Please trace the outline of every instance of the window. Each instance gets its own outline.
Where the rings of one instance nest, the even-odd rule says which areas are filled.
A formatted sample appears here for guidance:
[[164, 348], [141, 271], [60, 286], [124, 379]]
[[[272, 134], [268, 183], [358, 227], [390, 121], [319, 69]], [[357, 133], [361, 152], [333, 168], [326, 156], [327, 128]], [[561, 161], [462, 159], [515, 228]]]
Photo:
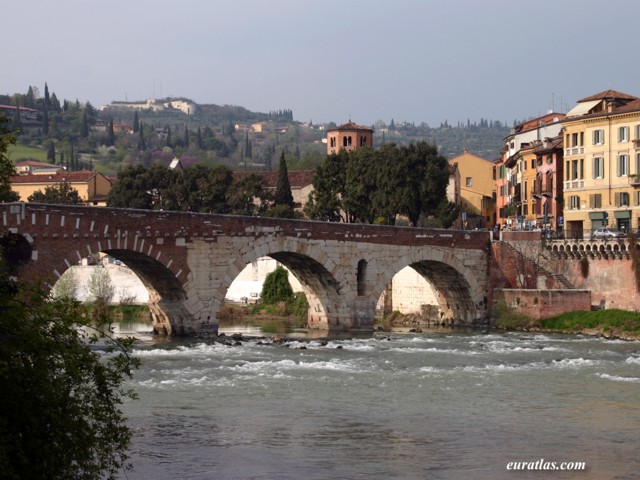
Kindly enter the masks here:
[[593, 131], [593, 145], [600, 145], [604, 144], [604, 130], [602, 129], [598, 129]]
[[577, 180], [578, 178], [578, 160], [574, 160], [570, 163], [572, 163], [571, 174], [571, 179], [573, 180]]
[[600, 194], [592, 194], [591, 193], [589, 202], [590, 204], [590, 208], [600, 208], [602, 207], [602, 203], [601, 198], [602, 200], [602, 195]]
[[578, 133], [573, 133], [572, 136], [572, 144], [571, 142], [572, 147], [576, 147], [579, 146], [579, 137]]
[[618, 130], [618, 141], [621, 142], [628, 142], [629, 140], [629, 127], [627, 126], [620, 126]]
[[336, 148], [336, 139], [335, 137], [331, 137], [330, 140], [330, 146], [334, 148], [335, 146]]
[[617, 170], [617, 174], [619, 177], [626, 176], [629, 174], [629, 156], [625, 154], [620, 154], [619, 156], [618, 154]]
[[638, 175], [640, 175], [640, 153], [636, 153], [636, 158], [635, 173]]
[[634, 192], [635, 198], [635, 203], [636, 205], [640, 205], [640, 191], [636, 191]]
[[472, 177], [466, 177], [466, 187], [472, 187]]
[[579, 209], [580, 207], [580, 197], [576, 195], [572, 195], [574, 196], [570, 196], [570, 209]]
[[636, 140], [640, 140], [640, 124], [639, 124], [635, 126], [635, 138]]
[[346, 147], [352, 146], [352, 137], [350, 136], [348, 136], [343, 138], [343, 146]]
[[361, 136], [360, 139], [360, 147], [363, 147], [367, 145], [367, 140], [365, 136]]
[[616, 192], [615, 195], [615, 205], [618, 206], [629, 206], [629, 193], [627, 192]]
[[604, 158], [602, 157], [594, 157], [593, 160], [592, 170], [593, 176], [592, 178], [604, 178]]

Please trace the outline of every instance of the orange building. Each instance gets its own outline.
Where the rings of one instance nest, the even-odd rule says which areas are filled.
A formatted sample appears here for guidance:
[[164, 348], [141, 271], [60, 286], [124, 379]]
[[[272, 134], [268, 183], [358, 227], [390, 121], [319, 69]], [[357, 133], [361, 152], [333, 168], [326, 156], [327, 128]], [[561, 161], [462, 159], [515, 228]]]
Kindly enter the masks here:
[[327, 130], [327, 154], [330, 155], [338, 152], [343, 149], [347, 151], [351, 151], [361, 147], [373, 147], [373, 129], [356, 124], [352, 122], [347, 123]]

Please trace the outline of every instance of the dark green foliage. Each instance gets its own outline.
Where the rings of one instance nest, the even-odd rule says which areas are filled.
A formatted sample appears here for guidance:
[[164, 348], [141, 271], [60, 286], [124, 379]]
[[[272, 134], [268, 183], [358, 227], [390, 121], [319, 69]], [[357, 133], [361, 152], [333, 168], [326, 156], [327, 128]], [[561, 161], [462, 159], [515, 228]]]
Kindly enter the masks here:
[[111, 118], [108, 124], [107, 130], [107, 134], [106, 145], [109, 146], [113, 146], [115, 143], [115, 138], [114, 125], [113, 118]]
[[[265, 212], [271, 195], [265, 189], [262, 177], [255, 174], [250, 174], [243, 178], [234, 182], [228, 196], [228, 200], [230, 209], [230, 213], [238, 215], [246, 215], [248, 216], [259, 215]], [[258, 205], [256, 205], [255, 199], [259, 199]]]
[[378, 149], [363, 148], [350, 152], [341, 151], [337, 154], [331, 155], [316, 169], [313, 183], [314, 189], [305, 208], [305, 212], [309, 218], [328, 221], [343, 221], [347, 223], [377, 223], [394, 225], [398, 216], [405, 216], [412, 226], [416, 226], [421, 217], [435, 216], [446, 197], [446, 189], [449, 178], [449, 166], [447, 160], [438, 154], [435, 146], [425, 142], [419, 142], [405, 147], [387, 143]]
[[53, 164], [55, 164], [56, 157], [55, 154], [55, 145], [53, 141], [49, 141], [47, 145], [47, 161]]
[[17, 174], [13, 162], [7, 157], [6, 152], [9, 146], [16, 143], [16, 137], [14, 133], [9, 133], [4, 125], [8, 120], [0, 114], [0, 202], [11, 202], [16, 201], [20, 198], [17, 193], [11, 190], [10, 178]]
[[[116, 478], [127, 463], [127, 450], [132, 436], [119, 406], [125, 397], [134, 397], [134, 393], [123, 388], [123, 383], [138, 365], [138, 361], [130, 355], [133, 341], [111, 339], [88, 324], [86, 313], [78, 302], [50, 300], [46, 292], [21, 286], [15, 293], [0, 292], [0, 389], [3, 393], [0, 397], [0, 470], [4, 479], [85, 479]], [[106, 356], [101, 354], [92, 346], [100, 340], [108, 351], [117, 352]]]
[[82, 116], [82, 120], [81, 124], [80, 135], [81, 138], [86, 139], [89, 135], [89, 126], [87, 117], [87, 113], [85, 111]]
[[28, 197], [28, 202], [55, 204], [78, 205], [83, 203], [77, 190], [72, 187], [68, 182], [65, 181], [55, 186], [46, 186], [44, 192], [38, 190]]
[[265, 279], [261, 294], [261, 299], [262, 303], [267, 305], [274, 304], [278, 302], [285, 302], [290, 301], [293, 297], [293, 291], [288, 279], [288, 274], [287, 270], [280, 266], [277, 266], [275, 270], [269, 273]]
[[138, 149], [142, 151], [146, 150], [146, 144], [144, 136], [144, 129], [142, 124], [141, 123], [138, 134]]
[[138, 113], [137, 109], [134, 113], [133, 128], [133, 132], [137, 134], [140, 128]]
[[284, 152], [282, 152], [279, 162], [277, 182], [274, 200], [275, 205], [289, 206], [293, 210], [294, 203], [289, 180], [287, 166]]

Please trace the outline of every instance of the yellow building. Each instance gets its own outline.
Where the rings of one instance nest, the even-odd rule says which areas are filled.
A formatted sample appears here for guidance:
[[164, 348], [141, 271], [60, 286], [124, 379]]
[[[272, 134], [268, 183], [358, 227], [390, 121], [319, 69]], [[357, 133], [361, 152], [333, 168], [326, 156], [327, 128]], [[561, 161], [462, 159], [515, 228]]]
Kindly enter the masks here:
[[563, 122], [564, 130], [564, 206], [565, 228], [568, 238], [590, 238], [592, 230], [604, 226], [628, 232], [639, 228], [640, 206], [640, 98], [611, 90], [606, 90], [595, 95], [579, 100], [577, 106], [569, 112]]
[[[467, 228], [492, 228], [495, 223], [495, 182], [493, 176], [494, 163], [470, 153], [465, 150], [463, 154], [449, 160], [451, 166], [456, 165], [459, 172], [460, 184], [459, 191], [460, 199], [459, 204], [463, 213]], [[465, 227], [464, 223], [460, 226]]]
[[68, 172], [60, 169], [58, 172], [45, 174], [24, 174], [11, 177], [11, 189], [17, 193], [20, 201], [28, 201], [27, 198], [37, 191], [44, 192], [46, 187], [54, 187], [63, 183], [66, 181], [73, 189], [77, 190], [80, 197], [86, 204], [105, 206], [107, 197], [112, 185], [109, 179], [97, 172], [87, 171]]

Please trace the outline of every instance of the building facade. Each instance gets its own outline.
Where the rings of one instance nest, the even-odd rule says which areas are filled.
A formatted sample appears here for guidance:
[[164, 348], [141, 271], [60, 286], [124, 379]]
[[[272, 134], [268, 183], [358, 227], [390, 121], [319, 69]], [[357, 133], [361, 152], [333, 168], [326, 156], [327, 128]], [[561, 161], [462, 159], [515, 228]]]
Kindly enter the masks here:
[[569, 112], [563, 121], [564, 131], [564, 212], [567, 235], [574, 239], [590, 238], [592, 230], [604, 226], [627, 232], [640, 228], [640, 98], [612, 90], [607, 90], [578, 101], [577, 106]]
[[564, 114], [550, 112], [545, 115], [520, 123], [513, 128], [511, 134], [505, 138], [505, 145], [502, 150], [502, 157], [495, 163], [497, 224], [502, 228], [518, 230], [537, 227], [534, 203], [533, 188], [533, 181], [537, 175], [537, 162], [535, 149], [545, 141], [558, 136], [563, 127], [561, 121], [565, 118]]
[[327, 154], [329, 155], [338, 153], [341, 150], [351, 151], [363, 147], [373, 147], [373, 129], [356, 124], [352, 122], [347, 123], [327, 130]]
[[19, 201], [28, 201], [27, 198], [37, 191], [44, 192], [47, 187], [54, 187], [66, 182], [74, 189], [77, 190], [82, 201], [89, 205], [103, 206], [106, 205], [107, 196], [112, 186], [111, 181], [100, 173], [91, 171], [84, 171], [68, 172], [60, 169], [58, 172], [47, 174], [26, 174], [14, 176], [10, 178], [11, 189], [19, 195]]
[[454, 202], [459, 205], [464, 214], [462, 218], [460, 228], [492, 228], [495, 223], [495, 193], [496, 185], [493, 178], [493, 163], [487, 160], [472, 154], [465, 150], [463, 154], [449, 160], [450, 166], [456, 165], [459, 172], [459, 200]]

